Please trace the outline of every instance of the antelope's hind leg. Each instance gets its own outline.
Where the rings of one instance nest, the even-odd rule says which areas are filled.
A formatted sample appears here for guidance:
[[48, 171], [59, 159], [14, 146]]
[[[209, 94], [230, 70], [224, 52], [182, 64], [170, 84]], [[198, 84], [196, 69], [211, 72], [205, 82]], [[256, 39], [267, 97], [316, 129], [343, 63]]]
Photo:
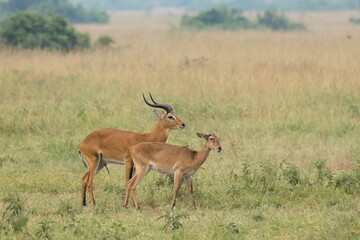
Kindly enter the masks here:
[[92, 202], [92, 206], [95, 206], [95, 201], [93, 191], [93, 181], [95, 174], [99, 171], [100, 171], [103, 166], [99, 166], [100, 164], [101, 159], [98, 158], [100, 157], [94, 156], [90, 157], [84, 154], [80, 154], [83, 161], [86, 165], [88, 169], [87, 173], [83, 176], [82, 181], [82, 193], [81, 191], [82, 199], [82, 205], [84, 206], [88, 205], [86, 203], [86, 190], [87, 188], [89, 193], [91, 204]]
[[136, 209], [138, 209], [140, 208], [138, 200], [136, 193], [136, 188], [142, 179], [146, 174], [148, 171], [148, 169], [138, 167], [136, 170], [135, 174], [131, 180], [129, 181], [128, 188], [129, 188], [128, 191], [132, 191], [131, 192], [132, 199], [134, 203]]
[[88, 181], [89, 171], [83, 176], [82, 181], [82, 189], [81, 193], [82, 201], [82, 205], [84, 206], [88, 205], [86, 203], [86, 193], [87, 185]]
[[127, 207], [130, 194], [130, 183], [133, 182], [137, 175], [132, 173], [134, 166], [132, 162], [132, 159], [131, 161], [127, 158], [125, 162], [125, 194], [123, 203], [123, 207]]

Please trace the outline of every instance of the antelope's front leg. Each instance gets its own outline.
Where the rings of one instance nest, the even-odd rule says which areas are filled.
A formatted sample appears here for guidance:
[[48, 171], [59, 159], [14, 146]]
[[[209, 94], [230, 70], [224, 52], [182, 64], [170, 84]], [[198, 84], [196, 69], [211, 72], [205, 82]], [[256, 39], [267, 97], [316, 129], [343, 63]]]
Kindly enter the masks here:
[[191, 198], [194, 209], [196, 209], [195, 199], [194, 198], [193, 193], [193, 189], [192, 180], [190, 176], [186, 176], [185, 179], [187, 187], [187, 190]]

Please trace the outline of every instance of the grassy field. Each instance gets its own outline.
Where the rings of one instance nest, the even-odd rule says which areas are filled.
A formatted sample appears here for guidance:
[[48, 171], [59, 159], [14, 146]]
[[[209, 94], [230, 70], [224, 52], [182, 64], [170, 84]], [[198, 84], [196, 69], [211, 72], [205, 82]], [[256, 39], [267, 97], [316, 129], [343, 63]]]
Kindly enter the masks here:
[[[90, 32], [93, 39], [103, 34], [110, 34], [117, 43], [110, 49], [101, 49], [65, 54], [54, 52], [26, 51], [1, 49], [0, 54], [0, 219], [0, 239], [6, 239], [253, 239], [360, 239], [360, 47], [360, 29], [346, 21], [356, 13], [294, 14], [294, 18], [301, 18], [307, 23], [308, 31], [291, 33], [242, 31], [238, 32], [182, 32], [171, 28], [176, 22], [176, 13], [113, 13], [111, 23], [106, 26], [77, 26], [80, 30]], [[127, 210], [121, 207], [124, 190], [124, 166], [109, 165], [110, 174], [102, 170], [95, 178], [96, 208], [81, 207], [81, 179], [86, 170], [77, 155], [78, 144], [87, 134], [96, 129], [108, 127], [145, 132], [150, 131], [156, 120], [152, 110], [142, 102], [141, 92], [151, 92], [158, 101], [172, 104], [177, 115], [186, 123], [186, 129], [172, 132], [168, 142], [197, 149], [204, 143], [194, 133], [199, 132], [209, 133], [215, 130], [222, 139], [223, 153], [212, 153], [194, 177], [194, 192], [199, 210], [193, 210], [183, 183], [175, 211], [169, 211], [172, 194], [171, 179], [157, 173], [150, 172], [137, 188], [141, 209], [136, 212], [131, 203]]]

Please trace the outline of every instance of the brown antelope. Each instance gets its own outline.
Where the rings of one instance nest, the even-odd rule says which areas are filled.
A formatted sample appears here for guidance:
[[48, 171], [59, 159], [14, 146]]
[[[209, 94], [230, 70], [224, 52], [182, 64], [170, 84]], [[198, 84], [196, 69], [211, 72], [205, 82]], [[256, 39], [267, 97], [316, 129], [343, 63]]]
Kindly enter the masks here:
[[174, 176], [173, 198], [171, 204], [171, 209], [174, 208], [178, 191], [180, 185], [181, 177], [184, 176], [186, 183], [188, 192], [191, 198], [193, 206], [196, 210], [195, 200], [194, 200], [191, 176], [194, 175], [199, 168], [206, 160], [210, 151], [215, 150], [220, 153], [222, 150], [219, 137], [214, 134], [206, 135], [197, 132], [197, 136], [206, 140], [204, 146], [198, 151], [192, 150], [185, 146], [177, 146], [169, 144], [153, 142], [154, 143], [146, 142], [140, 143], [130, 148], [130, 152], [136, 171], [134, 175], [130, 180], [127, 185], [124, 202], [124, 206], [127, 206], [130, 192], [131, 191], [132, 198], [136, 209], [139, 209], [139, 205], [136, 193], [136, 187], [144, 176], [152, 169], [156, 171]]
[[169, 134], [170, 130], [185, 128], [185, 124], [175, 115], [172, 107], [167, 104], [160, 104], [155, 101], [150, 93], [149, 94], [153, 103], [149, 103], [142, 93], [144, 101], [148, 106], [155, 108], [160, 108], [166, 111], [164, 114], [156, 110], [153, 111], [158, 118], [158, 120], [150, 133], [138, 133], [131, 131], [125, 131], [108, 128], [94, 131], [85, 137], [79, 146], [79, 155], [85, 166], [88, 170], [82, 179], [82, 202], [83, 206], [86, 206], [86, 189], [88, 188], [89, 195], [93, 206], [95, 205], [95, 201], [93, 193], [93, 181], [94, 177], [103, 167], [107, 167], [107, 163], [121, 164], [125, 164], [126, 168], [126, 178], [125, 185], [131, 177], [133, 165], [131, 159], [132, 158], [128, 158], [130, 147], [142, 142], [166, 142]]

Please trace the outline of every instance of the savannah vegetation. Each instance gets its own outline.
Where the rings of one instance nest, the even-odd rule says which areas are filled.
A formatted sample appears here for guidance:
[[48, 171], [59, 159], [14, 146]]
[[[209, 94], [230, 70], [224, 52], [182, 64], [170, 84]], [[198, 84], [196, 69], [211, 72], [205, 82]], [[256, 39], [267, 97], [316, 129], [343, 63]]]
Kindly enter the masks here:
[[209, 10], [202, 11], [196, 15], [192, 15], [186, 14], [182, 16], [180, 26], [183, 28], [187, 28], [196, 30], [209, 29], [239, 30], [242, 29], [266, 29], [287, 31], [300, 30], [304, 30], [305, 28], [304, 24], [295, 22], [291, 22], [284, 12], [281, 12], [276, 9], [268, 9], [262, 13], [258, 13], [256, 21], [252, 21], [247, 17], [240, 11], [236, 9], [229, 9], [223, 6], [224, 7], [213, 8]]
[[180, 8], [188, 10], [203, 10], [215, 7], [221, 4], [234, 8], [244, 10], [263, 10], [274, 7], [279, 8], [282, 10], [301, 11], [322, 10], [320, 11], [329, 10], [352, 10], [360, 7], [360, 3], [359, 0], [305, 0], [261, 0], [243, 1], [225, 0], [221, 1], [215, 0], [194, 0], [190, 1], [178, 0], [149, 0], [145, 1], [139, 0], [124, 0], [120, 1], [116, 0], [104, 0], [100, 1], [96, 0], [68, 0], [76, 4], [79, 3], [96, 8], [111, 10], [152, 10], [159, 7], [168, 8]]
[[80, 4], [73, 4], [67, 0], [7, 0], [5, 1], [0, 1], [0, 18], [7, 17], [17, 12], [26, 11], [42, 15], [51, 14], [56, 14], [64, 16], [67, 20], [76, 23], [107, 23], [109, 19], [108, 14], [104, 11], [92, 9], [88, 9], [84, 7]]
[[19, 12], [12, 15], [8, 18], [0, 22], [0, 42], [5, 45], [17, 48], [40, 49], [51, 49], [55, 50], [68, 51], [76, 49], [90, 48], [90, 39], [88, 34], [79, 32], [65, 19], [61, 16], [52, 14], [46, 16], [42, 16], [38, 14], [27, 12]]
[[360, 25], [360, 18], [350, 17], [349, 20], [351, 23], [355, 24]]
[[[151, 238], [194, 239], [355, 239], [360, 235], [360, 129], [359, 32], [356, 25], [349, 23], [349, 13], [307, 13], [304, 17], [308, 32], [212, 31], [192, 32], [169, 29], [169, 25], [180, 22], [180, 15], [128, 13], [113, 13], [110, 23], [104, 27], [93, 25], [78, 25], [77, 30], [88, 32], [94, 39], [101, 35], [109, 35], [115, 41], [107, 48], [99, 48], [81, 51], [64, 52], [0, 48], [0, 143], [0, 239], [147, 239]], [[94, 179], [97, 204], [94, 208], [81, 206], [81, 178], [86, 171], [77, 154], [79, 142], [92, 130], [108, 127], [145, 132], [150, 131], [156, 119], [150, 108], [143, 103], [141, 93], [150, 91], [158, 101], [170, 103], [179, 117], [186, 123], [186, 129], [171, 133], [167, 142], [197, 149], [204, 143], [194, 133], [215, 131], [220, 136], [223, 150], [222, 154], [212, 154], [193, 177], [194, 193], [198, 210], [193, 209], [184, 184], [181, 185], [176, 208], [170, 212], [169, 203], [172, 197], [173, 179], [151, 171], [142, 181], [136, 192], [142, 207], [136, 211], [131, 203], [126, 209], [122, 208], [124, 193], [124, 166], [109, 165], [110, 174], [103, 170]]]

